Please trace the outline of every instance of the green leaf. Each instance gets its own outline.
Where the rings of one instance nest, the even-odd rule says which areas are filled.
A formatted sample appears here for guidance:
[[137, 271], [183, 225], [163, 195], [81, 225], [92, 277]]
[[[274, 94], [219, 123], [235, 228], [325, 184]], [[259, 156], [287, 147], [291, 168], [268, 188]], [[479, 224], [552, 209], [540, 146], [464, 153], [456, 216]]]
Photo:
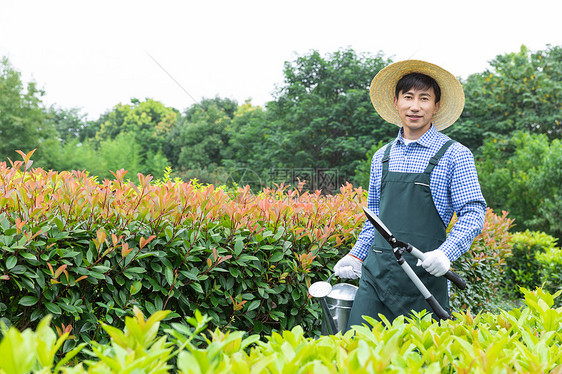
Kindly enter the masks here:
[[57, 314], [62, 314], [62, 312], [61, 308], [57, 305], [51, 302], [46, 302], [48, 303], [45, 303], [46, 308], [50, 313]]
[[61, 257], [62, 258], [68, 257], [73, 258], [81, 254], [79, 253], [81, 252], [73, 251], [67, 251], [69, 252], [65, 252]]
[[0, 345], [0, 355], [1, 359], [0, 368], [5, 373], [27, 373], [31, 371], [35, 361], [36, 357], [34, 350], [36, 345], [34, 340], [34, 336], [28, 333], [20, 333], [17, 329], [12, 327], [7, 332], [3, 338]]
[[130, 293], [131, 296], [137, 294], [142, 288], [142, 282], [138, 281], [136, 281], [132, 286], [131, 284]]
[[251, 302], [247, 305], [246, 312], [248, 312], [258, 308], [260, 305], [260, 300], [255, 300]]
[[39, 286], [40, 286], [42, 290], [45, 286], [45, 277], [42, 271], [38, 269], [35, 277]]
[[165, 267], [173, 267], [170, 261], [165, 257], [162, 256], [166, 256], [166, 253], [163, 253], [160, 258], [160, 259]]
[[64, 225], [62, 221], [57, 217], [53, 217], [55, 218], [53, 220], [59, 231], [62, 231], [64, 229]]
[[55, 367], [54, 371], [55, 373], [59, 371], [59, 368], [63, 366], [79, 353], [87, 344], [85, 343], [81, 343], [70, 351], [66, 353], [64, 357], [59, 361]]
[[17, 260], [16, 256], [11, 256], [7, 259], [6, 264], [6, 268], [9, 270], [13, 268], [17, 264]]
[[190, 286], [197, 292], [202, 294], [203, 293], [204, 293], [202, 286], [198, 283], [191, 283]]
[[26, 252], [22, 252], [21, 255], [22, 257], [27, 259], [30, 260], [37, 260], [37, 257], [31, 253]]
[[159, 263], [155, 262], [152, 261], [150, 264], [153, 271], [157, 273], [160, 273], [162, 271], [162, 267]]
[[16, 274], [23, 274], [27, 270], [25, 266], [23, 265], [16, 265], [11, 269], [11, 273]]
[[155, 253], [151, 252], [147, 253], [144, 253], [137, 256], [136, 259], [139, 260], [147, 257], [151, 257], [156, 255]]
[[138, 273], [136, 274], [141, 274], [146, 272], [146, 269], [142, 267], [130, 267], [126, 269], [127, 272]]
[[256, 256], [244, 254], [243, 255], [242, 254], [238, 260], [238, 262], [242, 263], [250, 261], [259, 261], [259, 260]]
[[282, 227], [281, 226], [275, 235], [273, 239], [277, 242], [282, 237], [285, 232], [285, 229]]
[[38, 298], [34, 296], [25, 296], [20, 299], [19, 304], [26, 306], [30, 306], [34, 305], [38, 302]]
[[66, 304], [67, 303], [61, 302], [60, 304], [60, 308], [70, 313], [72, 313], [76, 312], [76, 310], [74, 306]]
[[148, 313], [148, 314], [152, 315], [153, 314], [157, 311], [155, 307], [151, 302], [147, 301], [145, 301], [145, 307]]
[[163, 306], [163, 302], [162, 298], [158, 295], [154, 300], [154, 307], [158, 310], [162, 310]]
[[180, 271], [180, 274], [184, 275], [187, 278], [191, 280], [198, 280], [197, 274], [199, 274], [199, 270], [197, 268], [193, 268], [186, 271], [184, 270]]
[[281, 260], [284, 257], [284, 253], [281, 251], [276, 251], [271, 257], [269, 261], [270, 262], [277, 262]]
[[233, 288], [235, 281], [232, 277], [228, 277], [225, 282], [224, 286], [226, 290], [231, 290]]
[[43, 312], [40, 310], [35, 308], [31, 314], [30, 319], [30, 321], [35, 321], [43, 317]]
[[[26, 278], [22, 278], [21, 280], [23, 287], [29, 291], [29, 292], [33, 292], [35, 291], [34, 284], [33, 280]], [[29, 274], [25, 274], [28, 276], [29, 276]]]
[[97, 279], [104, 280], [105, 278], [104, 274], [99, 272], [94, 271], [90, 271], [87, 275], [89, 276]]
[[173, 269], [168, 267], [165, 270], [165, 274], [166, 280], [170, 286], [171, 285], [172, 285], [174, 281], [174, 276]]
[[298, 301], [302, 296], [302, 294], [299, 289], [294, 289], [291, 294], [293, 301], [298, 302]]
[[118, 275], [116, 277], [115, 275], [115, 280], [118, 285], [122, 286], [124, 285], [126, 281], [125, 278], [122, 277], [124, 276]]
[[[105, 273], [109, 271], [111, 269], [108, 266], [98, 265], [94, 266], [93, 265], [92, 270], [93, 270], [100, 273]], [[131, 271], [131, 268], [126, 269], [130, 271]]]
[[10, 222], [9, 221], [6, 217], [6, 213], [2, 213], [0, 216], [0, 225], [1, 227], [4, 231], [10, 228], [11, 226]]
[[244, 247], [243, 239], [240, 237], [239, 236], [236, 240], [234, 247], [234, 252], [236, 256], [240, 256]]
[[89, 248], [86, 253], [86, 261], [89, 265], [90, 264], [93, 262], [94, 254], [95, 247], [91, 247], [93, 248]]

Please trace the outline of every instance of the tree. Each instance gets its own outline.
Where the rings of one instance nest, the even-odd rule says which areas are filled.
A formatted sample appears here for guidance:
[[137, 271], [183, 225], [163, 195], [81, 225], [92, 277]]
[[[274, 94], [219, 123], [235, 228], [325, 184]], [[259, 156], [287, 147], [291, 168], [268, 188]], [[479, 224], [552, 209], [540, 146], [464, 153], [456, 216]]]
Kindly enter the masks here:
[[47, 140], [56, 136], [55, 130], [45, 121], [41, 98], [43, 93], [33, 81], [25, 85], [21, 79], [21, 74], [12, 67], [7, 58], [1, 58], [0, 63], [0, 136], [2, 140], [0, 144], [0, 160], [12, 159], [12, 160], [21, 158], [15, 151], [20, 150], [26, 153], [36, 148], [38, 150], [34, 155], [34, 160], [40, 160], [43, 156], [43, 143]]
[[136, 99], [132, 99], [130, 104], [118, 104], [109, 112], [103, 115], [98, 122], [101, 129], [96, 134], [95, 138], [97, 142], [100, 142], [116, 138], [120, 133], [126, 133], [133, 138], [136, 143], [139, 147], [140, 163], [141, 165], [145, 163], [150, 155], [154, 155], [158, 154], [163, 155], [167, 146], [167, 136], [178, 120], [179, 113], [176, 109], [167, 107], [161, 103], [151, 99], [147, 99], [142, 102]]
[[351, 48], [322, 56], [315, 50], [307, 55], [299, 57], [294, 62], [286, 62], [284, 67], [285, 83], [276, 91], [276, 100], [267, 104], [268, 116], [273, 123], [272, 132], [269, 136], [276, 149], [268, 150], [273, 167], [280, 168], [327, 170], [335, 172], [341, 181], [353, 181], [355, 170], [374, 144], [392, 139], [397, 134], [397, 127], [384, 122], [376, 113], [370, 101], [369, 92], [370, 82], [377, 72], [390, 62], [380, 55], [356, 54]]
[[227, 129], [228, 143], [222, 153], [223, 158], [222, 163], [227, 174], [227, 183], [235, 183], [239, 185], [249, 185], [257, 190], [263, 188], [268, 182], [269, 178], [267, 173], [271, 166], [271, 161], [268, 156], [271, 154], [271, 149], [275, 149], [276, 145], [271, 142], [269, 136], [272, 131], [271, 125], [267, 118], [267, 114], [262, 107], [252, 105], [249, 101], [238, 107]]
[[197, 178], [206, 182], [217, 181], [207, 175], [214, 172], [222, 165], [223, 153], [229, 142], [229, 127], [237, 105], [235, 101], [216, 97], [212, 99], [203, 99], [201, 103], [190, 107], [180, 119], [169, 134], [170, 147], [167, 154], [173, 157], [172, 152], [175, 156], [173, 164], [177, 170], [181, 171], [183, 178]]
[[234, 114], [238, 108], [238, 103], [234, 100], [227, 98], [221, 98], [217, 96], [213, 98], [204, 98], [197, 104], [193, 105], [185, 111], [185, 118], [188, 122], [192, 121], [195, 117], [199, 118], [202, 111], [205, 112], [215, 108], [220, 110], [225, 115], [230, 118], [233, 118]]
[[558, 237], [558, 243], [562, 243], [562, 142], [558, 139], [553, 139], [549, 148], [543, 157], [542, 164], [536, 178], [533, 179], [532, 187], [536, 190], [541, 192], [540, 194], [537, 217], [530, 222], [533, 226], [545, 228], [544, 231], [554, 236]]
[[57, 132], [59, 140], [63, 143], [73, 139], [78, 139], [83, 142], [86, 138], [92, 138], [99, 129], [94, 123], [93, 121], [88, 121], [85, 114], [81, 113], [81, 110], [77, 108], [66, 109], [53, 105], [47, 109], [45, 118], [48, 123], [51, 123]]
[[366, 157], [359, 163], [355, 171], [355, 182], [356, 186], [361, 186], [365, 189], [367, 189], [369, 185], [370, 181], [371, 164], [372, 158], [378, 149], [379, 149], [386, 144], [382, 140], [377, 144], [373, 145], [367, 153]]
[[561, 117], [562, 73], [562, 46], [549, 46], [546, 50], [533, 52], [522, 46], [519, 52], [500, 55], [490, 62], [491, 68], [483, 72], [471, 75], [463, 85], [466, 97], [465, 109], [458, 123], [443, 132], [471, 148], [474, 152], [483, 144], [486, 137], [511, 134], [515, 129], [545, 134], [551, 139], [559, 138], [562, 134]]
[[545, 134], [534, 134], [527, 132], [518, 131], [510, 137], [501, 137], [491, 138], [486, 141], [482, 149], [482, 154], [476, 162], [483, 193], [489, 206], [496, 210], [506, 210], [515, 221], [518, 231], [522, 231], [526, 229], [545, 232], [562, 238], [561, 210], [562, 192], [562, 174], [559, 169], [562, 164], [562, 144], [557, 138], [551, 142]]
[[131, 105], [118, 104], [110, 111], [101, 116], [97, 122], [88, 121], [75, 109], [67, 110], [51, 107], [46, 118], [58, 131], [58, 144], [51, 144], [47, 150], [47, 162], [43, 163], [54, 170], [85, 170], [101, 178], [112, 178], [111, 172], [122, 168], [129, 171], [128, 177], [135, 178], [137, 173], [150, 174], [158, 178], [162, 176], [166, 167], [171, 165], [162, 152], [166, 149], [168, 133], [175, 123], [178, 113], [175, 109], [166, 107], [159, 102], [149, 99], [144, 102], [133, 99]]

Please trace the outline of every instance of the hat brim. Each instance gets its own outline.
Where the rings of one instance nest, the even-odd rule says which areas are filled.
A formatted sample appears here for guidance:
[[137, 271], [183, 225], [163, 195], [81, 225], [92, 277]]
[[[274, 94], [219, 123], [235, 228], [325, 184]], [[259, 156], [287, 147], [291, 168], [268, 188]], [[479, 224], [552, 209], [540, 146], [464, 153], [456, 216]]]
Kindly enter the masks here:
[[440, 106], [438, 112], [432, 117], [432, 122], [436, 129], [440, 131], [452, 125], [460, 116], [464, 107], [465, 98], [462, 86], [458, 80], [452, 74], [438, 66], [424, 61], [416, 60], [406, 60], [389, 65], [380, 71], [374, 78], [371, 83], [370, 90], [370, 97], [373, 105], [379, 115], [386, 121], [395, 125], [402, 126], [402, 121], [394, 105], [395, 91], [398, 81], [404, 76], [410, 73], [421, 73], [429, 76], [435, 79], [441, 90]]

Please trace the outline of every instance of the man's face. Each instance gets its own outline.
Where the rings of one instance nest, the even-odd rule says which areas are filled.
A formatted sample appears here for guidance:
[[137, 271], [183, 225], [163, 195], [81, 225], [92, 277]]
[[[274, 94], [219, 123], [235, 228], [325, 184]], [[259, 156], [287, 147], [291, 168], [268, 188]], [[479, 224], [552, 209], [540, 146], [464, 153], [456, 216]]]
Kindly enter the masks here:
[[436, 114], [439, 108], [439, 103], [435, 103], [435, 96], [433, 88], [420, 90], [412, 88], [406, 92], [402, 91], [399, 93], [398, 97], [394, 99], [394, 105], [397, 110], [402, 122], [404, 129], [404, 137], [407, 139], [418, 139], [430, 128], [433, 115]]

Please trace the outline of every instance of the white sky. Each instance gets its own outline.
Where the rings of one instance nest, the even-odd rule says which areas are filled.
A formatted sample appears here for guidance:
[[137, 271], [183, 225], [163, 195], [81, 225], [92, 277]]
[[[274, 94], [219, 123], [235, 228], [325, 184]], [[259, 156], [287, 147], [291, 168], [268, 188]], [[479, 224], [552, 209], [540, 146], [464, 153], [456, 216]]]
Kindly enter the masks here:
[[283, 83], [283, 63], [316, 49], [323, 54], [350, 47], [359, 53], [380, 51], [395, 61], [410, 58], [423, 59], [437, 64], [464, 78], [471, 74], [485, 70], [496, 55], [518, 51], [523, 43], [532, 50], [545, 49], [547, 44], [562, 45], [562, 0], [438, 0], [370, 0], [286, 0], [282, 1], [254, 0], [145, 1], [115, 0], [82, 1], [78, 0], [0, 0], [0, 56], [6, 56], [25, 81], [33, 80], [45, 91], [44, 104], [55, 104], [63, 108], [79, 108], [93, 120], [119, 103], [128, 103], [133, 96], [142, 100], [149, 97], [181, 110], [195, 103], [151, 58], [150, 53], [196, 100], [218, 96], [234, 99], [241, 103], [248, 99], [259, 106], [270, 100], [276, 85]]

